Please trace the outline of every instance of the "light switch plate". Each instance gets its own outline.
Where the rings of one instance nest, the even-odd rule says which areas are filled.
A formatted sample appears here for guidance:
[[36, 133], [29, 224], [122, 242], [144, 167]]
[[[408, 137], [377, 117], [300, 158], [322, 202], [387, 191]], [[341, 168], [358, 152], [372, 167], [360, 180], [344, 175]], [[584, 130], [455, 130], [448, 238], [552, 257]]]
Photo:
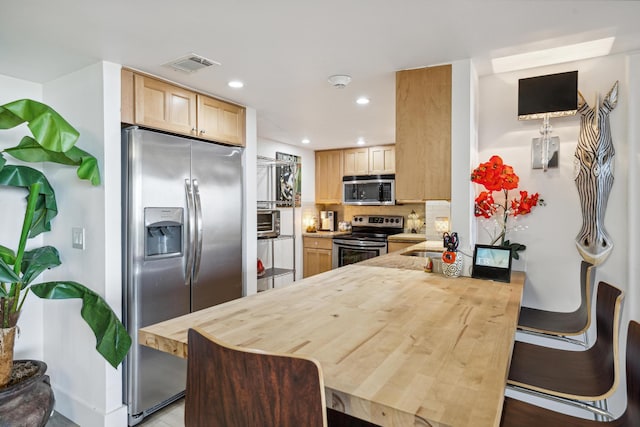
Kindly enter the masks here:
[[72, 230], [72, 247], [78, 249], [84, 250], [84, 229], [79, 227], [73, 227]]

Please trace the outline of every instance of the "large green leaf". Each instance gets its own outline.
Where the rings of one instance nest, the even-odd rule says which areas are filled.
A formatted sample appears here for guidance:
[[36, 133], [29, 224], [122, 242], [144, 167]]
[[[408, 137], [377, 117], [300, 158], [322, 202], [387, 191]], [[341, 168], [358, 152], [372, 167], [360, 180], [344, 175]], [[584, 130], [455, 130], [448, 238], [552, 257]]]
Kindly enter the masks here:
[[1, 259], [5, 262], [10, 265], [14, 265], [16, 256], [15, 251], [7, 247], [0, 245], [0, 259]]
[[51, 246], [44, 246], [30, 251], [26, 251], [23, 258], [21, 270], [22, 272], [22, 280], [24, 284], [28, 285], [44, 271], [51, 268], [59, 266], [61, 263], [57, 249]]
[[30, 289], [39, 297], [49, 299], [61, 299], [78, 298], [82, 299], [81, 315], [94, 332], [97, 340], [96, 349], [113, 367], [117, 367], [125, 357], [131, 345], [131, 340], [125, 328], [103, 298], [83, 285], [72, 281], [61, 281], [57, 282], [49, 282], [32, 285]]
[[18, 146], [6, 149], [5, 152], [20, 160], [27, 162], [50, 162], [74, 166], [78, 166], [77, 174], [80, 179], [87, 179], [94, 185], [100, 185], [100, 177], [97, 159], [88, 153], [75, 146], [65, 152], [59, 152], [48, 150], [40, 145], [37, 141], [26, 135], [21, 141]]
[[50, 107], [46, 105], [36, 101], [28, 99], [22, 99], [0, 106], [0, 129], [9, 129], [26, 122], [36, 141], [41, 145], [50, 151], [65, 152], [72, 148], [75, 144], [79, 136], [79, 132], [74, 128], [54, 110]]
[[50, 221], [57, 215], [57, 206], [53, 189], [43, 173], [35, 169], [26, 166], [16, 165], [6, 165], [0, 171], [0, 185], [4, 185], [18, 187], [23, 187], [28, 190], [32, 184], [37, 182], [41, 183], [41, 188], [37, 203], [33, 222], [30, 229], [29, 237], [33, 237], [45, 231], [49, 231], [51, 227]]
[[[19, 282], [20, 279], [13, 270], [11, 266], [6, 263], [1, 257], [0, 260], [0, 283], [12, 283]], [[5, 291], [0, 286], [0, 296], [6, 296]]]

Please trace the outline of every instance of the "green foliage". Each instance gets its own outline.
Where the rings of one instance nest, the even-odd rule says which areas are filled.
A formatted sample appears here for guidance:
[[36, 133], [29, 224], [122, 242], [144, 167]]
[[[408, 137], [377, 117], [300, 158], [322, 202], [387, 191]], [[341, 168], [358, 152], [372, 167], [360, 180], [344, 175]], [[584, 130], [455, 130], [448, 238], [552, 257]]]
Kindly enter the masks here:
[[[61, 264], [58, 250], [50, 245], [30, 250], [25, 250], [27, 240], [51, 229], [51, 221], [58, 213], [54, 191], [46, 177], [41, 171], [22, 165], [7, 165], [4, 153], [22, 161], [36, 163], [49, 162], [77, 167], [78, 178], [90, 181], [95, 187], [101, 183], [97, 159], [90, 154], [76, 147], [79, 133], [55, 111], [47, 105], [31, 100], [23, 99], [0, 106], [0, 129], [9, 129], [26, 122], [33, 136], [24, 136], [17, 146], [8, 148], [0, 152], [0, 186], [22, 187], [28, 192], [26, 209], [24, 213], [22, 231], [16, 251], [0, 244], [0, 301], [2, 305], [0, 327], [14, 326], [29, 290], [41, 298], [50, 299], [82, 298], [81, 316], [92, 329], [97, 339], [96, 349], [112, 366], [117, 367], [127, 354], [132, 341], [122, 324], [103, 298], [83, 285], [72, 281], [55, 281], [36, 284], [31, 284], [45, 270], [56, 267]], [[9, 206], [2, 206], [3, 211], [9, 211]]]
[[70, 281], [59, 281], [57, 282], [48, 282], [37, 284], [31, 287], [32, 292], [41, 298], [52, 299], [62, 299], [77, 298], [82, 299], [81, 315], [94, 332], [97, 341], [96, 350], [115, 368], [124, 359], [131, 345], [131, 339], [113, 312], [107, 304], [99, 295], [78, 283]]

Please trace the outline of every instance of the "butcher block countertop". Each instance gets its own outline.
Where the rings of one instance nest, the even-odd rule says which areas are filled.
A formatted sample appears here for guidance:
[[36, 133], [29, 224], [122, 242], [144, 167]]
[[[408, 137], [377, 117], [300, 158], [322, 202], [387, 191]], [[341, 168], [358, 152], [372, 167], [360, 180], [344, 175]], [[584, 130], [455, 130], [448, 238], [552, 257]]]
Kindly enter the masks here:
[[332, 239], [333, 237], [346, 235], [350, 235], [352, 231], [319, 231], [311, 233], [307, 232], [305, 232], [301, 233], [304, 237], [327, 238]]
[[426, 237], [424, 233], [401, 233], [397, 234], [388, 236], [388, 241], [395, 242], [421, 242], [426, 240]]
[[140, 343], [180, 357], [187, 357], [187, 329], [197, 327], [233, 345], [276, 352], [311, 356], [321, 363], [324, 378], [327, 406], [383, 426], [499, 426], [502, 403], [525, 277], [523, 272], [513, 272], [510, 284], [473, 279], [466, 277], [450, 278], [416, 269], [396, 268], [391, 261], [387, 266], [353, 264], [295, 282], [292, 286], [266, 291], [140, 329]]

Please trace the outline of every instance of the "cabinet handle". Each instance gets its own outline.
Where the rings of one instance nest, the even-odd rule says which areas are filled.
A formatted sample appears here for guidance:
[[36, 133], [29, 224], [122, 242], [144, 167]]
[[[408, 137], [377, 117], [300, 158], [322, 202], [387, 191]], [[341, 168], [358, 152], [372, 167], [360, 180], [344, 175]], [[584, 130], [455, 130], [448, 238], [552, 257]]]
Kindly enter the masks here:
[[201, 134], [205, 134], [205, 130], [203, 129], [201, 130], [200, 131]]
[[197, 132], [197, 129], [194, 127], [192, 127], [191, 132]]

